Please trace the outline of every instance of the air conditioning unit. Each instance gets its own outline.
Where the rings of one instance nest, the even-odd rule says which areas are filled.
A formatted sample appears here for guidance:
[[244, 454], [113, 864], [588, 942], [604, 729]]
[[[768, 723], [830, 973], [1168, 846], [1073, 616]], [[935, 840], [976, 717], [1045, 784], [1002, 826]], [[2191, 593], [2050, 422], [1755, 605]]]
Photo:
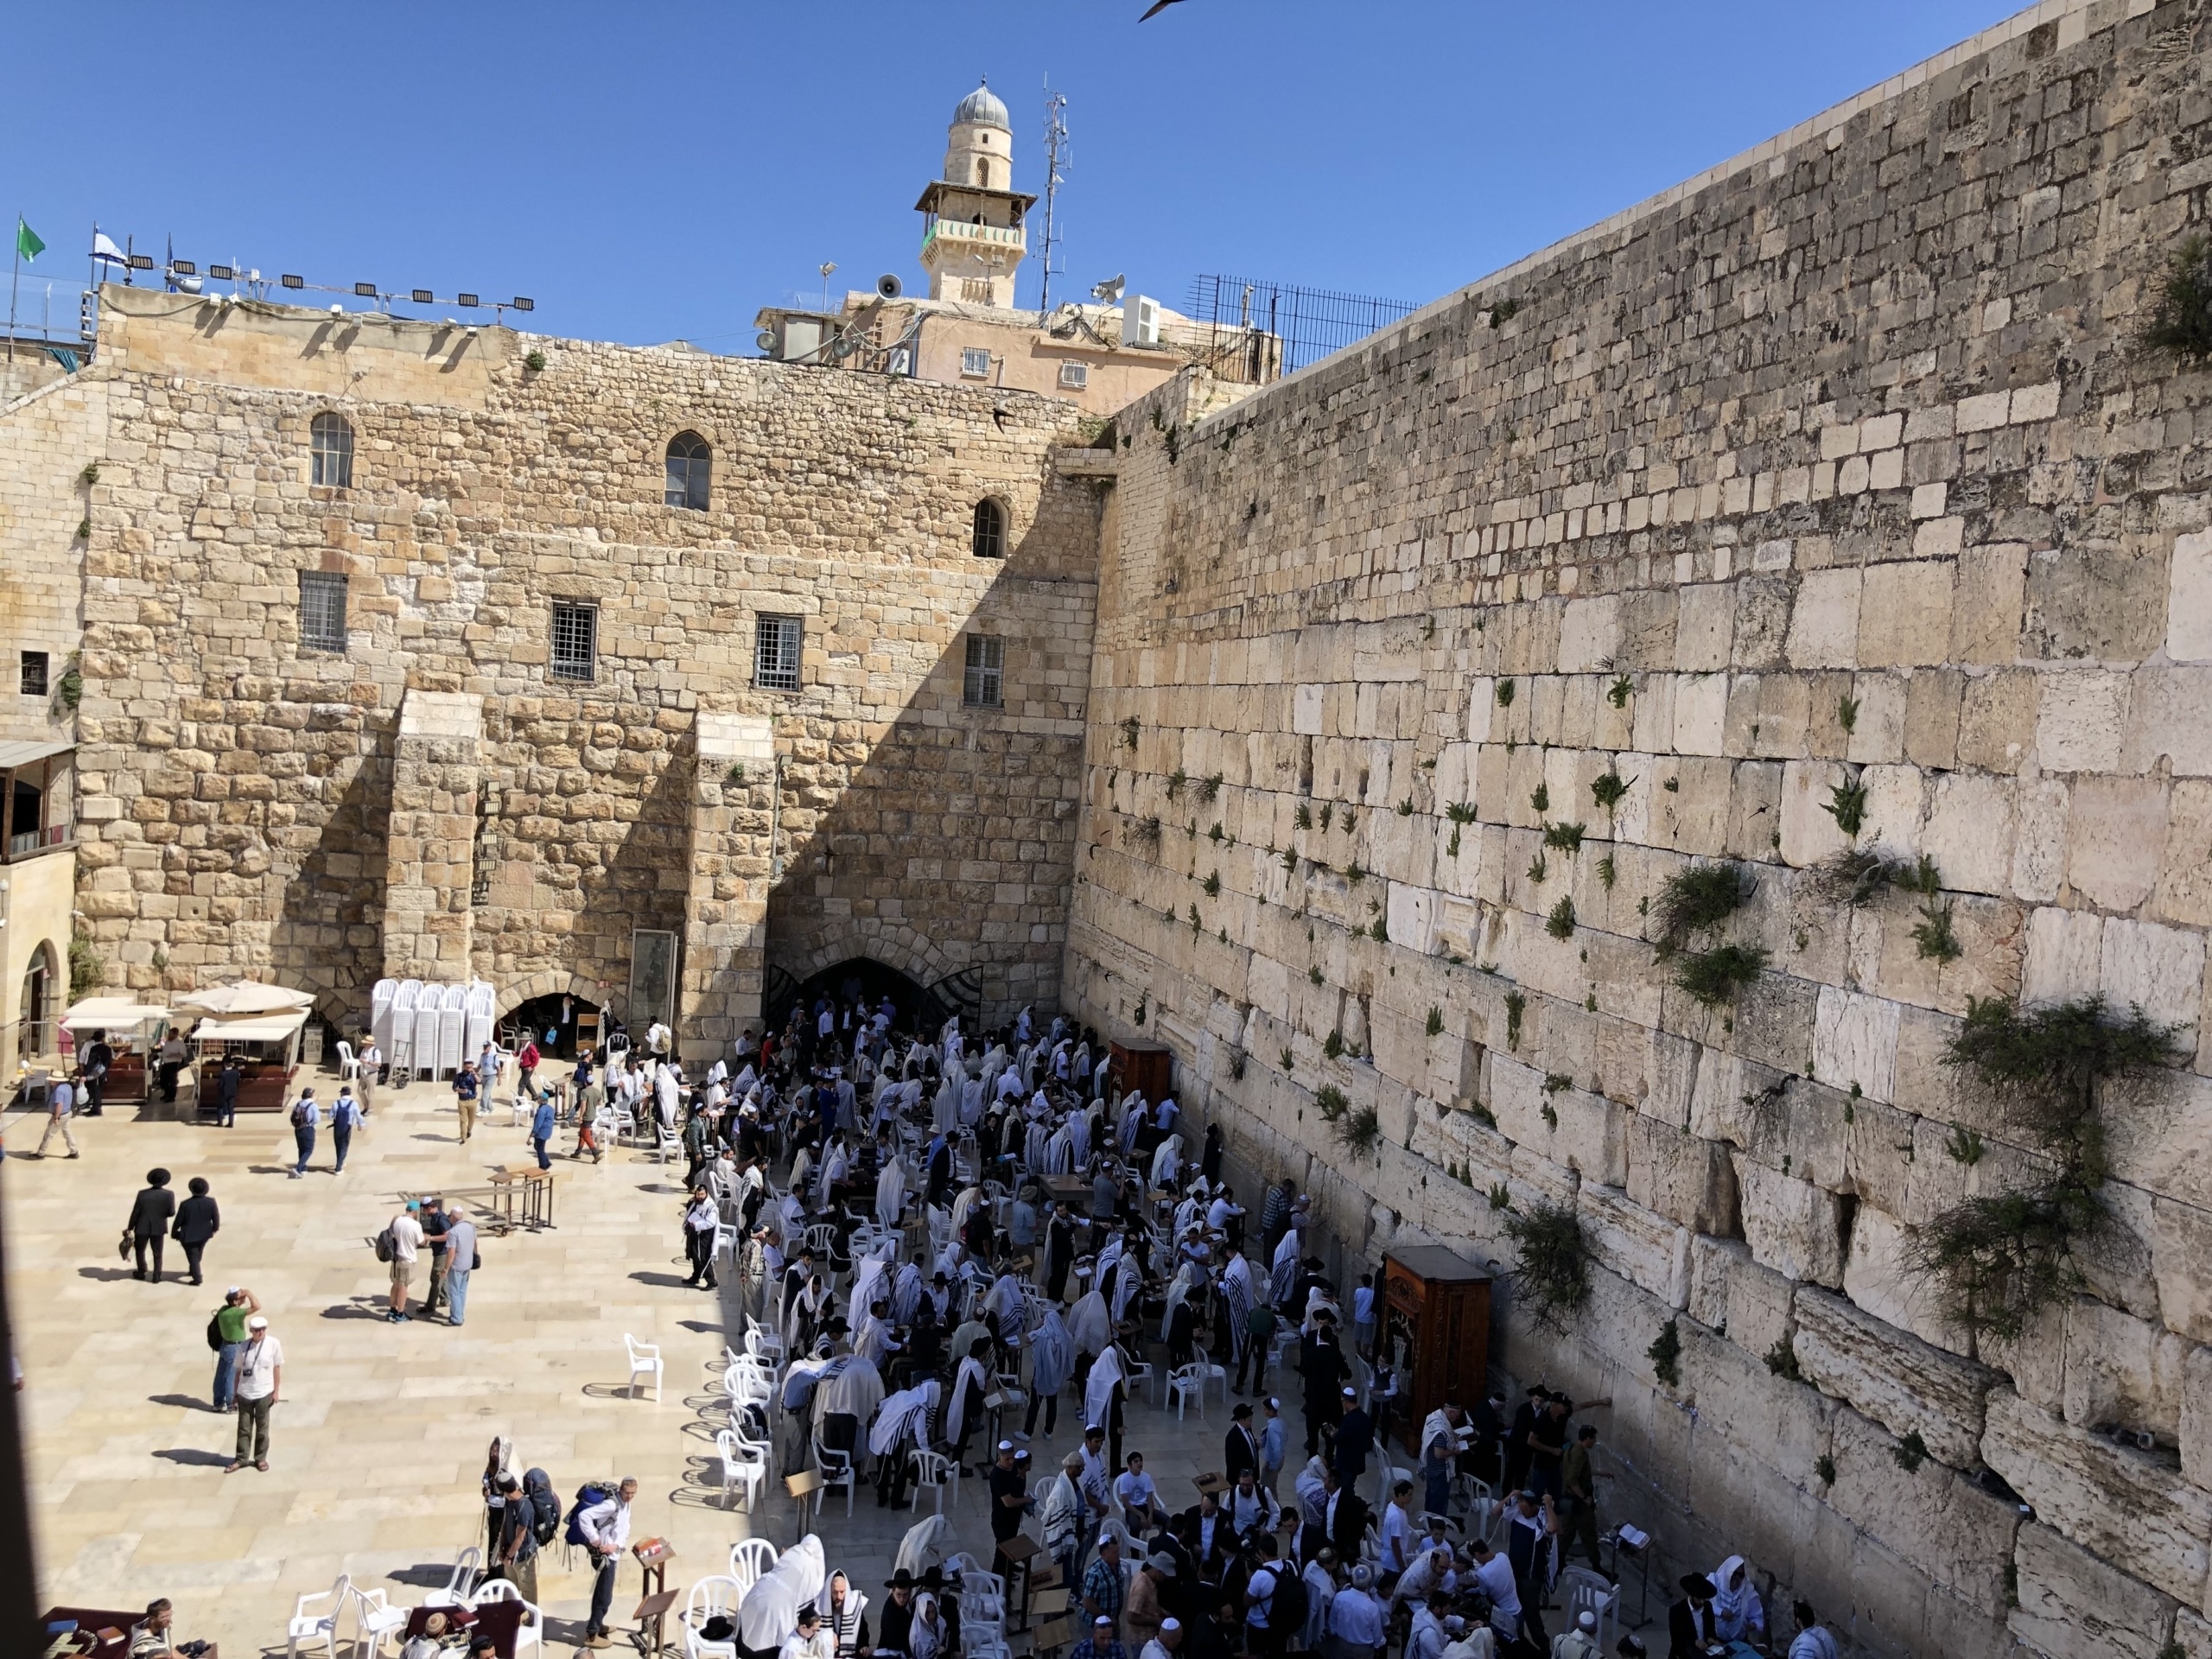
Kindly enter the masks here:
[[1159, 346], [1161, 340], [1161, 308], [1157, 301], [1147, 296], [1137, 296], [1126, 302], [1124, 312], [1127, 332], [1126, 344], [1146, 347]]

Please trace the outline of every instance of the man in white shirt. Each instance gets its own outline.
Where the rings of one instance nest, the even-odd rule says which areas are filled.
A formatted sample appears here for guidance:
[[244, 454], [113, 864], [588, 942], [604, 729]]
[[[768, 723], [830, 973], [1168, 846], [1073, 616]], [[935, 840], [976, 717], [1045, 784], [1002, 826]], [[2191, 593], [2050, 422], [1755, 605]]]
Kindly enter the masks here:
[[578, 1513], [577, 1524], [593, 1564], [594, 1579], [583, 1647], [602, 1649], [612, 1645], [607, 1627], [620, 1560], [629, 1541], [631, 1507], [639, 1486], [635, 1478], [624, 1478], [613, 1496]]
[[418, 1218], [419, 1202], [411, 1200], [388, 1224], [386, 1234], [391, 1257], [389, 1323], [407, 1322], [411, 1317], [406, 1310], [417, 1254], [426, 1237]]
[[283, 1356], [280, 1343], [269, 1334], [267, 1318], [255, 1313], [247, 1322], [248, 1337], [237, 1361], [234, 1374], [238, 1429], [233, 1459], [225, 1472], [236, 1471], [251, 1460], [257, 1471], [267, 1471], [270, 1434], [270, 1412], [280, 1398]]
[[1249, 1465], [1239, 1471], [1237, 1484], [1224, 1497], [1224, 1506], [1234, 1531], [1241, 1536], [1249, 1535], [1255, 1525], [1272, 1534], [1280, 1522], [1280, 1506], [1271, 1496], [1256, 1483], [1256, 1471]]
[[1143, 1454], [1133, 1451], [1127, 1455], [1127, 1470], [1115, 1481], [1115, 1493], [1123, 1510], [1124, 1522], [1136, 1537], [1147, 1536], [1165, 1517], [1160, 1510], [1155, 1484], [1145, 1471]]
[[1503, 1643], [1517, 1640], [1522, 1609], [1510, 1560], [1506, 1556], [1491, 1549], [1486, 1540], [1477, 1539], [1470, 1547], [1475, 1563], [1473, 1576], [1478, 1585], [1493, 1604], [1491, 1622]]
[[779, 1659], [834, 1659], [836, 1647], [829, 1631], [823, 1627], [820, 1610], [810, 1600], [800, 1607], [796, 1617], [796, 1630], [785, 1638], [779, 1651]]
[[1141, 1651], [1139, 1659], [1173, 1659], [1182, 1644], [1182, 1627], [1179, 1620], [1170, 1615], [1162, 1620], [1158, 1635], [1147, 1642]]
[[1408, 1564], [1408, 1547], [1413, 1532], [1408, 1511], [1412, 1490], [1410, 1480], [1401, 1480], [1395, 1484], [1390, 1501], [1383, 1506], [1379, 1526], [1379, 1570], [1387, 1580], [1404, 1573]]

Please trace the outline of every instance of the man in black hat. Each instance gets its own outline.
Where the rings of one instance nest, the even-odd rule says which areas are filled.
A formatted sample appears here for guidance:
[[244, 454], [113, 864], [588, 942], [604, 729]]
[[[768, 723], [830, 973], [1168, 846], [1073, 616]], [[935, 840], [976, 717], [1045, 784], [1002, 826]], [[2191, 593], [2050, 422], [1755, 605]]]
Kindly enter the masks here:
[[1671, 1605], [1669, 1616], [1670, 1659], [1700, 1659], [1718, 1640], [1713, 1612], [1713, 1586], [1706, 1575], [1690, 1573], [1678, 1580], [1685, 1597]]
[[889, 1597], [881, 1611], [877, 1631], [877, 1643], [879, 1649], [903, 1654], [908, 1651], [913, 1611], [913, 1594], [916, 1581], [910, 1570], [901, 1566], [884, 1586]]
[[1239, 1402], [1232, 1409], [1232, 1425], [1225, 1435], [1224, 1455], [1224, 1475], [1233, 1483], [1245, 1469], [1257, 1470], [1260, 1462], [1256, 1439], [1251, 1428], [1253, 1408], [1248, 1402]]

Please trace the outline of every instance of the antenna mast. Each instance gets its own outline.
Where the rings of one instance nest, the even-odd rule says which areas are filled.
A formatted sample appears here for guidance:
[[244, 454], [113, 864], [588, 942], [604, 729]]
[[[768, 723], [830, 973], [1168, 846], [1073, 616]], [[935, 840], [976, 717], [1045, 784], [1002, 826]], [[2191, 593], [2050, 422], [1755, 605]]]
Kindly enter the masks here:
[[1045, 189], [1045, 222], [1041, 264], [1040, 319], [1050, 315], [1050, 285], [1054, 269], [1054, 257], [1059, 239], [1056, 225], [1056, 199], [1058, 188], [1064, 181], [1062, 168], [1067, 161], [1069, 134], [1065, 120], [1065, 98], [1051, 91], [1048, 76], [1046, 84], [1047, 117], [1045, 133], [1047, 173]]

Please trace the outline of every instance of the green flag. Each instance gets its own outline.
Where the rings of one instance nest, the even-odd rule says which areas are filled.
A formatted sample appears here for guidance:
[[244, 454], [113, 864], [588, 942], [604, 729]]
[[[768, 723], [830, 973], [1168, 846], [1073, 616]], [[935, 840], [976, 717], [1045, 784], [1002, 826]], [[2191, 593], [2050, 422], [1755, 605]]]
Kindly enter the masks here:
[[44, 251], [47, 245], [28, 225], [27, 221], [19, 214], [16, 249], [17, 256], [26, 262], [34, 262], [37, 255]]

